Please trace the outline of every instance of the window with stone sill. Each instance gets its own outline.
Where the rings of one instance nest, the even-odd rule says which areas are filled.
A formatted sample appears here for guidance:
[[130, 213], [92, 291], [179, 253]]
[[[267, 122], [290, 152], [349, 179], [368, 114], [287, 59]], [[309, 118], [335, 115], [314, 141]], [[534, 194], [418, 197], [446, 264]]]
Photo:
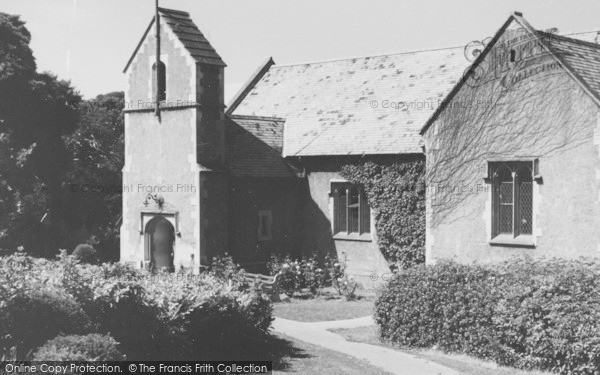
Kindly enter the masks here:
[[331, 195], [333, 199], [333, 230], [335, 238], [363, 240], [370, 240], [371, 225], [370, 210], [365, 194], [360, 186], [348, 183], [332, 183], [331, 188]]
[[532, 161], [513, 161], [509, 162], [488, 162], [488, 173], [487, 182], [491, 183], [492, 195], [492, 208], [491, 212], [492, 234], [492, 239], [491, 243], [533, 246], [533, 186], [536, 175], [537, 163]]

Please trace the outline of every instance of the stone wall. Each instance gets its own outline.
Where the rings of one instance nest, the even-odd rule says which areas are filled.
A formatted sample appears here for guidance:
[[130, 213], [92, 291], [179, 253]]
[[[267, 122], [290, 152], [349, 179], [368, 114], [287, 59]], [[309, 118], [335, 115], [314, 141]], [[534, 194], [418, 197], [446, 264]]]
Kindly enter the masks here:
[[[487, 262], [527, 256], [561, 257], [598, 256], [600, 240], [600, 216], [598, 172], [598, 144], [593, 142], [598, 133], [598, 109], [589, 96], [558, 64], [554, 58], [542, 49], [538, 42], [514, 24], [510, 26], [477, 70], [477, 77], [469, 79], [425, 134], [427, 165], [427, 262], [432, 263], [440, 259], [452, 259], [464, 262]], [[519, 160], [537, 160], [540, 178], [533, 185], [533, 247], [500, 246], [491, 244], [492, 197], [491, 184], [484, 182], [489, 161], [514, 161]], [[527, 50], [536, 55], [524, 61], [507, 62], [510, 50], [528, 42]]]

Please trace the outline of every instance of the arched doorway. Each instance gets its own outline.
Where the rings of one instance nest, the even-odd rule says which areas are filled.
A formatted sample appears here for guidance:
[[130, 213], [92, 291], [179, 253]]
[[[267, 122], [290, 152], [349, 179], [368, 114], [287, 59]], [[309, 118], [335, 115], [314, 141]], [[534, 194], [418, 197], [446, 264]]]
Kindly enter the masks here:
[[174, 251], [173, 247], [175, 238], [175, 233], [173, 225], [164, 216], [157, 216], [148, 222], [146, 226], [146, 235], [145, 237], [148, 242], [146, 245], [149, 249], [151, 265], [153, 270], [166, 269], [170, 271], [174, 271]]

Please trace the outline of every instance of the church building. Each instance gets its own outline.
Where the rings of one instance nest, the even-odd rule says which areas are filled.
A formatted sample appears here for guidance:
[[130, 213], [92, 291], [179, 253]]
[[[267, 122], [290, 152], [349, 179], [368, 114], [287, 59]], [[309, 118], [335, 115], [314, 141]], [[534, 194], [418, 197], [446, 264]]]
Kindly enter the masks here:
[[225, 63], [185, 12], [159, 8], [126, 66], [125, 163], [123, 170], [123, 220], [121, 230], [121, 260], [141, 266], [167, 268], [191, 267], [197, 269], [216, 255], [227, 252], [248, 269], [261, 271], [271, 254], [319, 253], [336, 255], [347, 262], [347, 271], [367, 285], [390, 270], [378, 247], [375, 218], [363, 191], [342, 178], [339, 173], [341, 166], [366, 160], [386, 162], [424, 159], [419, 131], [438, 103], [458, 81], [469, 62], [461, 47], [304, 64], [277, 66], [271, 58], [261, 65], [228, 106], [224, 105], [223, 95]]
[[[597, 163], [597, 68], [600, 63], [597, 45], [529, 30], [520, 16], [514, 14], [493, 42], [507, 47], [506, 55], [484, 43], [478, 53], [458, 47], [291, 65], [278, 65], [270, 58], [262, 64], [227, 106], [224, 102], [224, 62], [186, 12], [159, 8], [126, 66], [125, 163], [123, 170], [123, 220], [121, 230], [121, 261], [144, 267], [176, 269], [184, 266], [197, 270], [214, 256], [227, 253], [249, 270], [262, 272], [271, 254], [330, 254], [347, 261], [347, 271], [366, 287], [379, 283], [390, 269], [378, 246], [377, 213], [370, 207], [363, 190], [340, 176], [341, 166], [367, 161], [398, 163], [427, 159], [427, 261], [452, 257], [460, 260], [499, 259], [528, 247], [537, 251], [553, 243], [573, 241], [592, 253], [600, 240], [582, 233], [598, 226], [598, 174], [588, 173]], [[516, 59], [541, 49], [536, 43], [545, 43], [534, 68], [515, 71]], [[521, 132], [501, 126], [498, 134], [487, 127], [510, 115]], [[554, 153], [561, 140], [567, 143], [562, 157]], [[559, 226], [557, 211], [570, 222]], [[487, 67], [483, 78], [473, 71]], [[585, 76], [592, 62], [596, 73]], [[474, 60], [491, 62], [470, 67]], [[460, 132], [475, 129], [475, 135]], [[453, 152], [465, 157], [462, 161]]]

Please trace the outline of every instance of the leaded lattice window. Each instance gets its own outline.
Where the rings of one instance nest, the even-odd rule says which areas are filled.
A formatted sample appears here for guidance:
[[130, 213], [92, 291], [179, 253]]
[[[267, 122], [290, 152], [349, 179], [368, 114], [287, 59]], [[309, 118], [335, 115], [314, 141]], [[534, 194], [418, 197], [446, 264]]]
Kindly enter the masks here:
[[492, 237], [503, 235], [508, 235], [515, 237], [522, 235], [531, 235], [533, 228], [533, 174], [534, 167], [532, 162], [490, 162], [488, 168], [489, 177], [492, 183]]

